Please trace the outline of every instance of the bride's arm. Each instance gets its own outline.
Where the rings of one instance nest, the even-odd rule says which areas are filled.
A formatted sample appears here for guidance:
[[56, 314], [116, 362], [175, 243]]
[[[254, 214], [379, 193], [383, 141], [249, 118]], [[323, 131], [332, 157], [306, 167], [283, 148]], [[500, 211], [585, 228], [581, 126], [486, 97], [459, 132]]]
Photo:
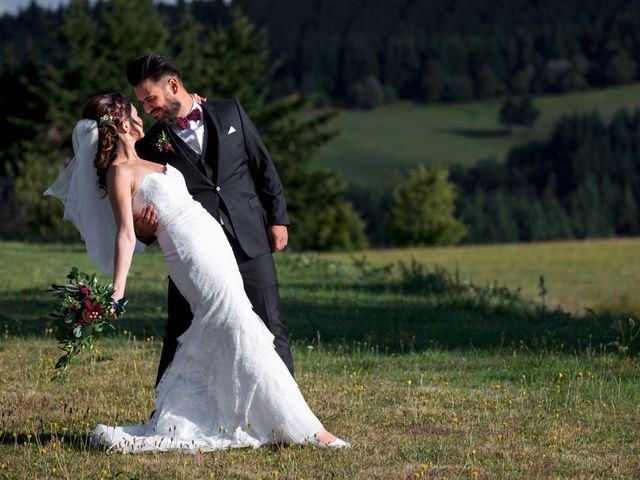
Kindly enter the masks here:
[[114, 294], [114, 299], [119, 300], [124, 296], [126, 282], [136, 244], [132, 207], [132, 198], [133, 176], [129, 169], [113, 165], [109, 170], [107, 176], [107, 185], [109, 198], [117, 228], [115, 243], [114, 274], [113, 278]]

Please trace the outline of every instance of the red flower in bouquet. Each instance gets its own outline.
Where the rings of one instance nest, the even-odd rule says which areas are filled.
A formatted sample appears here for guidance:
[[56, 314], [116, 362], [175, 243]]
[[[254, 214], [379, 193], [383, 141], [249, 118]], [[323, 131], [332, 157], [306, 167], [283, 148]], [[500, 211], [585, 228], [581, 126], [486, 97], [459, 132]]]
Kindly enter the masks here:
[[67, 278], [69, 282], [64, 285], [53, 285], [49, 291], [59, 300], [50, 316], [54, 319], [55, 335], [64, 353], [58, 360], [55, 365], [58, 372], [65, 371], [74, 358], [84, 351], [92, 349], [96, 341], [104, 335], [105, 331], [115, 330], [114, 321], [124, 313], [127, 300], [114, 301], [112, 297], [114, 290], [112, 284], [100, 284], [95, 275], [89, 275], [73, 267]]

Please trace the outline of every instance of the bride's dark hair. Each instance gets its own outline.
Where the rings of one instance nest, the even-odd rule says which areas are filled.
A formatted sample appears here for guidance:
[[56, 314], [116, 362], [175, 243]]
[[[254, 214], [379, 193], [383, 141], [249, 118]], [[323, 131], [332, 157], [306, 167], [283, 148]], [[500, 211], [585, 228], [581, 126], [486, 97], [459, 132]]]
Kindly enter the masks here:
[[124, 119], [128, 119], [133, 122], [131, 115], [131, 102], [129, 98], [119, 93], [111, 93], [105, 94], [97, 95], [89, 99], [83, 108], [82, 113], [82, 118], [96, 121], [98, 125], [99, 139], [98, 149], [94, 163], [98, 176], [98, 185], [101, 190], [106, 193], [106, 177], [108, 168], [115, 159], [117, 155], [119, 144], [118, 128]]

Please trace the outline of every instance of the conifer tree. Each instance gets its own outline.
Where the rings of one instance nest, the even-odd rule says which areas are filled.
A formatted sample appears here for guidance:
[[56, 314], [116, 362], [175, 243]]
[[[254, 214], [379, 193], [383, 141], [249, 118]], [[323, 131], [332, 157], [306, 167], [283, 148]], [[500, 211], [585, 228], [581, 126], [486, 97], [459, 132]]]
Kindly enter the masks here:
[[[273, 100], [268, 99], [270, 78], [278, 64], [270, 60], [265, 32], [255, 28], [247, 18], [235, 11], [230, 27], [217, 29], [207, 35], [188, 11], [180, 23], [191, 32], [178, 38], [174, 46], [178, 66], [187, 68], [182, 73], [187, 87], [207, 97], [238, 98], [257, 127], [276, 165], [284, 187], [288, 210], [292, 225], [290, 232], [290, 246], [300, 249], [353, 249], [365, 247], [364, 224], [349, 202], [345, 198], [346, 190], [334, 172], [310, 170], [309, 163], [316, 150], [338, 134], [328, 126], [337, 113], [333, 112], [309, 114], [313, 98], [301, 98], [295, 95]], [[202, 38], [197, 47], [187, 46], [195, 37]]]
[[630, 236], [640, 234], [640, 227], [638, 201], [628, 183], [626, 183], [620, 195], [620, 200], [616, 205], [615, 214], [616, 234]]
[[539, 111], [534, 106], [531, 97], [524, 97], [520, 99], [508, 98], [503, 104], [499, 112], [499, 122], [504, 125], [510, 130], [514, 126], [531, 127], [539, 115]]
[[58, 174], [60, 167], [71, 159], [70, 140], [71, 132], [78, 118], [81, 105], [90, 95], [94, 94], [99, 82], [93, 65], [95, 46], [94, 38], [96, 25], [91, 18], [86, 0], [72, 0], [64, 15], [58, 34], [60, 41], [66, 47], [65, 54], [42, 67], [41, 84], [30, 83], [26, 86], [36, 98], [44, 112], [43, 116], [32, 120], [36, 141], [19, 141], [14, 151], [18, 152], [12, 171], [15, 178], [15, 193], [20, 227], [39, 235], [57, 235], [77, 238], [77, 234], [68, 222], [62, 222], [62, 208], [59, 202], [53, 202], [42, 196], [42, 192], [51, 184]]
[[440, 168], [431, 171], [422, 165], [410, 171], [407, 181], [397, 187], [393, 193], [393, 205], [387, 220], [387, 231], [392, 241], [398, 245], [445, 245], [458, 243], [464, 236], [466, 232], [466, 226], [454, 216], [454, 210], [456, 194], [452, 184], [448, 180], [448, 169]]
[[181, 8], [179, 21], [176, 30], [170, 40], [170, 48], [187, 89], [198, 93], [205, 97], [213, 96], [211, 79], [206, 76], [207, 61], [210, 61], [204, 50], [205, 42], [204, 26], [194, 17], [191, 5], [184, 3]]
[[158, 11], [152, 0], [138, 0], [134, 2], [127, 0], [110, 0], [102, 4], [98, 4], [99, 12], [98, 32], [95, 52], [94, 67], [99, 73], [102, 92], [112, 90], [118, 91], [131, 95], [131, 89], [128, 84], [125, 73], [128, 65], [133, 59], [150, 51], [167, 52], [167, 42], [169, 35], [165, 20]]
[[486, 238], [483, 242], [516, 242], [523, 239], [522, 229], [517, 220], [519, 217], [518, 210], [522, 211], [522, 206], [519, 197], [507, 193], [501, 190], [499, 190], [487, 196], [486, 210], [487, 214], [485, 218]]
[[47, 121], [49, 129], [55, 130], [55, 134], [49, 133], [48, 138], [54, 140], [58, 147], [67, 142], [79, 115], [80, 108], [89, 97], [97, 93], [101, 87], [100, 78], [100, 69], [96, 67], [96, 35], [97, 23], [91, 18], [87, 0], [71, 0], [59, 30], [60, 41], [65, 47], [65, 51], [60, 53], [60, 57], [45, 66], [45, 75], [43, 86], [37, 90], [43, 103], [47, 105]]

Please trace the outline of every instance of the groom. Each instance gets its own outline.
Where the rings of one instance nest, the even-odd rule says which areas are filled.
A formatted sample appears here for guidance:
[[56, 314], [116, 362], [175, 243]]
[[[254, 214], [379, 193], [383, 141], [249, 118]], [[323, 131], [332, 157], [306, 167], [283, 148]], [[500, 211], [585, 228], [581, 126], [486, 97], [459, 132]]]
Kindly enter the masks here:
[[[145, 111], [157, 120], [136, 146], [140, 157], [163, 164], [169, 163], [183, 174], [189, 192], [221, 225], [230, 242], [242, 276], [246, 293], [255, 310], [274, 336], [274, 344], [277, 352], [293, 376], [293, 363], [288, 342], [288, 332], [282, 321], [278, 284], [272, 253], [280, 251], [287, 245], [289, 220], [287, 215], [283, 188], [272, 160], [256, 129], [237, 99], [208, 101], [199, 106], [185, 88], [173, 60], [156, 52], [138, 58], [128, 65], [127, 78]], [[169, 278], [168, 301], [168, 318], [156, 383], [160, 380], [176, 351], [178, 337], [187, 330], [193, 317], [188, 303]], [[156, 222], [153, 206], [142, 211], [135, 228], [142, 235], [154, 235]]]

